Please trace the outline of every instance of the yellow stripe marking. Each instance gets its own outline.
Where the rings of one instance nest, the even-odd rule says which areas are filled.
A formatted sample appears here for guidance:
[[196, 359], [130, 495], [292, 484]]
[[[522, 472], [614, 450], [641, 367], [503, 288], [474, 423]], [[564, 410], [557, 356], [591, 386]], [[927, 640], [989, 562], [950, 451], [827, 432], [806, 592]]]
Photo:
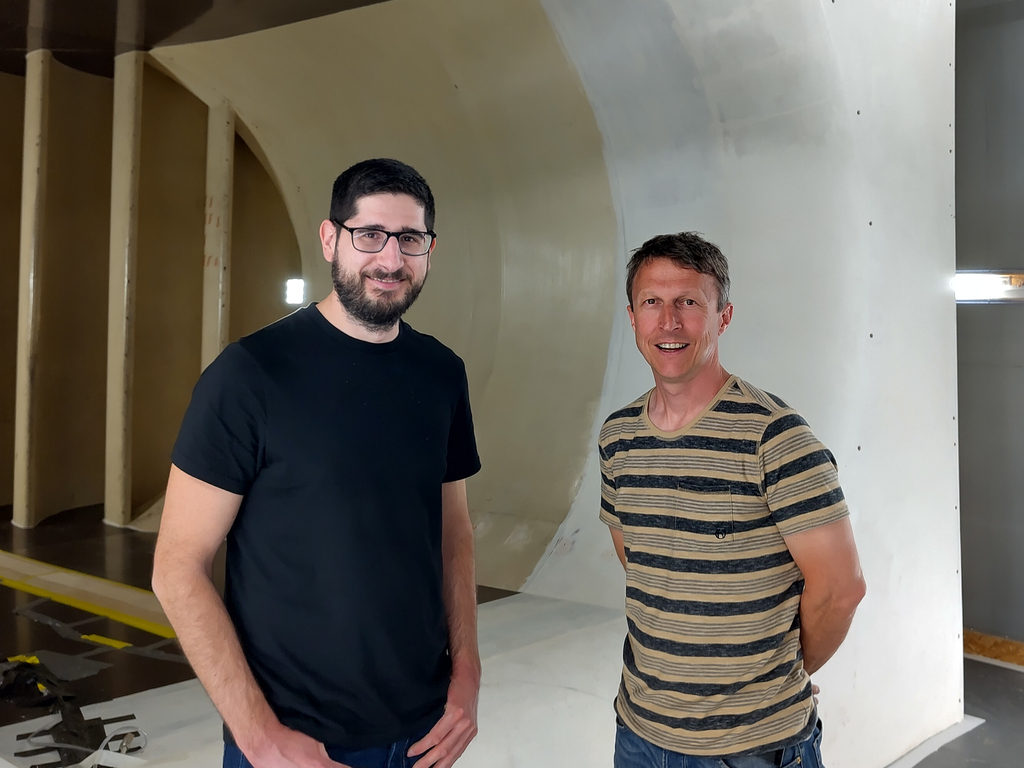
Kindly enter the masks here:
[[103, 636], [101, 635], [91, 634], [89, 635], [82, 635], [82, 639], [111, 647], [117, 649], [122, 649], [127, 647], [131, 647], [132, 644]]
[[6, 658], [8, 662], [19, 662], [26, 663], [34, 665], [38, 665], [40, 663], [38, 658], [34, 656], [17, 655]]
[[76, 598], [61, 594], [29, 584], [22, 582], [0, 577], [0, 585], [40, 597], [122, 623], [151, 633], [164, 638], [173, 638], [177, 636], [170, 627]]
[[125, 624], [164, 638], [174, 638], [175, 634], [153, 593], [149, 591], [0, 551], [0, 585], [40, 597]]

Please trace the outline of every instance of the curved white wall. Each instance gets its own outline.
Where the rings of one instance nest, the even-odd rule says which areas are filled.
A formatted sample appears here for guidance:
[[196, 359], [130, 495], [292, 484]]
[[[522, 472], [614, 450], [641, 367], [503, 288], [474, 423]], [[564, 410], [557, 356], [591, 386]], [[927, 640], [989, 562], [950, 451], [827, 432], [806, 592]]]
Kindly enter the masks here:
[[[827, 758], [834, 768], [884, 766], [962, 716], [962, 664], [957, 475], [955, 306], [948, 282], [954, 270], [953, 78], [954, 8], [921, 0], [799, 3], [792, 0], [689, 1], [542, 0], [571, 57], [578, 67], [602, 132], [622, 235], [618, 277], [624, 278], [625, 253], [655, 233], [692, 229], [705, 232], [730, 257], [736, 317], [723, 341], [728, 369], [778, 394], [798, 408], [837, 456], [868, 581], [868, 592], [846, 644], [820, 675]], [[529, 592], [609, 605], [622, 604], [622, 575], [604, 526], [598, 522], [599, 486], [596, 452], [592, 451], [578, 497], [558, 536], [526, 586]], [[600, 412], [606, 415], [651, 386], [650, 376], [633, 343], [621, 287]], [[603, 416], [592, 425], [594, 443]]]

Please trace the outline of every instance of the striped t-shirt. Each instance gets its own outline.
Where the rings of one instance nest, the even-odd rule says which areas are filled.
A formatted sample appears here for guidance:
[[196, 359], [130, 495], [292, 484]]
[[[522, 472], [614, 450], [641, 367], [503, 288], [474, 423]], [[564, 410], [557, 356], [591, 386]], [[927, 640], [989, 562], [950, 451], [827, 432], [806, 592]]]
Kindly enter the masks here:
[[733, 376], [699, 415], [682, 430], [666, 434], [653, 425], [646, 411], [650, 392], [608, 417], [600, 433], [603, 522], [622, 531], [626, 552], [626, 637], [622, 680], [616, 703], [617, 713], [631, 730], [658, 747], [689, 755], [724, 756], [773, 750], [808, 738], [816, 721], [808, 674], [803, 669], [799, 629], [799, 605], [804, 579], [782, 538], [845, 518], [848, 514], [832, 454], [814, 437], [805, 421], [787, 404]]

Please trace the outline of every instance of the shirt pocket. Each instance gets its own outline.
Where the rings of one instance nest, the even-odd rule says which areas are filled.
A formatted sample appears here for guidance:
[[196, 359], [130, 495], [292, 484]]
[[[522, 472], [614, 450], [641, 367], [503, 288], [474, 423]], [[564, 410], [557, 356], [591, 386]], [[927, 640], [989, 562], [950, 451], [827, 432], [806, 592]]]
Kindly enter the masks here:
[[692, 516], [694, 532], [708, 544], [727, 543], [733, 540], [736, 528], [732, 484], [729, 480], [716, 478], [703, 477], [697, 478], [685, 477], [678, 480], [677, 489], [684, 498]]

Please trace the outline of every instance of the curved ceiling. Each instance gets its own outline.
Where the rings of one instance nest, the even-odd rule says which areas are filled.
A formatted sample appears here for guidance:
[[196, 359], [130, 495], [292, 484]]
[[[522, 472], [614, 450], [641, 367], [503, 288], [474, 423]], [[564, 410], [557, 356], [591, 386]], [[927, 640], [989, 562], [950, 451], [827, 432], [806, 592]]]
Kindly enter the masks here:
[[[379, 0], [290, 0], [286, 3], [268, 0], [79, 0], [58, 3], [52, 0], [6, 0], [0, 6], [0, 71], [24, 76], [26, 53], [41, 48], [52, 50], [55, 58], [69, 67], [112, 78], [114, 54], [133, 49], [148, 50], [160, 44], [175, 44], [220, 39], [305, 20], [383, 1]], [[139, 19], [138, 32], [118, 31], [118, 15], [127, 13]]]

